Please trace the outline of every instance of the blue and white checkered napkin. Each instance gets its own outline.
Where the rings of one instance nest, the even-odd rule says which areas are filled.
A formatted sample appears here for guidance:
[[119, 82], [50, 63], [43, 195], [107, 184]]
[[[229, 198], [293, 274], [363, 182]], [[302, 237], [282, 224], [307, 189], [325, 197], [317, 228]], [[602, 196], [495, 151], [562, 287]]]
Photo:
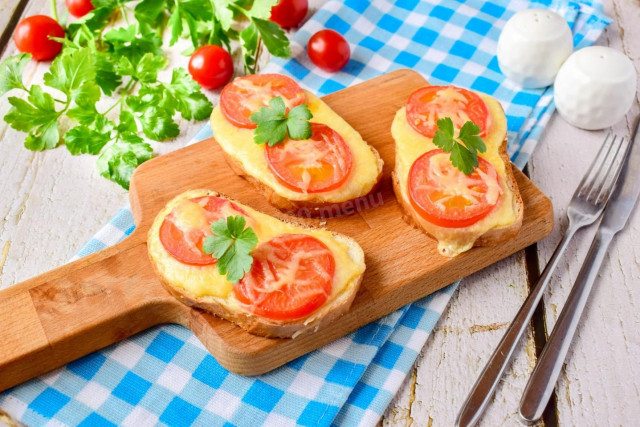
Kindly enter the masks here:
[[[257, 377], [243, 377], [229, 372], [219, 365], [189, 330], [173, 325], [158, 327], [83, 358], [51, 373], [0, 394], [0, 407], [29, 425], [132, 425], [248, 425], [374, 425], [395, 394], [446, 306], [456, 285], [445, 289], [401, 309], [349, 335], [267, 374]], [[524, 166], [553, 110], [551, 90], [523, 90], [506, 81], [500, 73], [495, 56], [497, 38], [506, 21], [514, 12], [529, 7], [550, 7], [563, 15], [573, 29], [577, 47], [593, 44], [610, 21], [590, 4], [565, 1], [546, 3], [502, 0], [457, 2], [449, 0], [426, 2], [415, 0], [380, 1], [348, 0], [343, 2], [330, 1], [311, 18], [295, 36], [292, 45], [293, 59], [273, 61], [265, 71], [289, 73], [313, 92], [327, 94], [397, 68], [412, 68], [420, 72], [432, 83], [453, 83], [493, 95], [502, 102], [507, 114], [511, 157], [520, 168]], [[328, 74], [310, 65], [304, 47], [311, 34], [325, 27], [332, 28], [345, 35], [352, 48], [352, 59], [340, 73]], [[123, 209], [77, 256], [83, 256], [118, 242], [134, 229], [133, 217], [128, 209]], [[210, 136], [212, 130], [207, 125], [198, 136], [198, 140]]]

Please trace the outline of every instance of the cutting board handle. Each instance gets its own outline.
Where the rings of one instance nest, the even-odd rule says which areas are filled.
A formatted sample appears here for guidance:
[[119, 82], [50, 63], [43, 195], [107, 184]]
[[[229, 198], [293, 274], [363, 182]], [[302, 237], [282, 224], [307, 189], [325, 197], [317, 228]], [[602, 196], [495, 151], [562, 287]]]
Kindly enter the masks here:
[[140, 236], [134, 232], [132, 236], [116, 245], [19, 284], [0, 291], [0, 391], [42, 374], [157, 324], [169, 322], [176, 317], [174, 310], [182, 308], [163, 288], [155, 276], [147, 257], [144, 236]]

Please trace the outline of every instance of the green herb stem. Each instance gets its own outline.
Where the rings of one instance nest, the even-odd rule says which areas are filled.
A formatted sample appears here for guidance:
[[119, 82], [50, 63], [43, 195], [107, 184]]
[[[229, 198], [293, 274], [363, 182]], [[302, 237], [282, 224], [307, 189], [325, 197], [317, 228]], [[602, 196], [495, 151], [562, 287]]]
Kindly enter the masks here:
[[263, 44], [262, 37], [258, 36], [257, 46], [256, 49], [255, 60], [252, 74], [256, 74], [257, 73], [259, 69], [259, 65], [258, 65], [260, 57], [262, 53]]
[[127, 26], [129, 26], [130, 25], [129, 20], [127, 15], [127, 11], [125, 6], [124, 5], [120, 5], [119, 9]]
[[107, 115], [110, 112], [116, 107], [122, 103], [125, 97], [123, 94], [122, 96], [120, 96], [118, 100], [109, 107], [103, 114], [103, 115]]
[[59, 18], [57, 8], [56, 0], [50, 0], [50, 4], [51, 12], [52, 16], [55, 21], [59, 22]]

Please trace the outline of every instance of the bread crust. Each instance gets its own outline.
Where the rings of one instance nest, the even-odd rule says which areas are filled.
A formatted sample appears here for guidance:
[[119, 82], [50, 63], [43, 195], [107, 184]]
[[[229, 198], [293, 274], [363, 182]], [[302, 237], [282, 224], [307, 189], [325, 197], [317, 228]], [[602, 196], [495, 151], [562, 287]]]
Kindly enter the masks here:
[[[495, 246], [514, 238], [520, 230], [522, 223], [524, 212], [524, 204], [522, 200], [509, 156], [507, 150], [507, 138], [506, 135], [499, 149], [499, 154], [505, 165], [505, 173], [507, 177], [507, 187], [513, 192], [513, 203], [516, 214], [516, 220], [508, 226], [492, 228], [477, 238], [472, 246]], [[399, 173], [396, 165], [392, 174], [393, 188], [397, 199], [404, 211], [404, 219], [412, 226], [425, 232], [432, 238], [436, 240], [433, 230], [438, 228], [419, 216], [411, 204], [403, 197], [399, 180]]]
[[[358, 291], [364, 275], [365, 265], [364, 253], [356, 241], [346, 236], [332, 232], [333, 237], [349, 247], [349, 254], [352, 259], [363, 266], [363, 273], [352, 279], [352, 284], [346, 287], [344, 291], [303, 319], [281, 320], [268, 319], [237, 308], [226, 303], [226, 299], [213, 296], [196, 297], [186, 289], [171, 282], [157, 266], [153, 256], [149, 251], [148, 255], [155, 273], [167, 291], [184, 304], [204, 311], [232, 322], [249, 332], [259, 336], [279, 338], [294, 338], [304, 333], [311, 333], [338, 319], [348, 311]], [[209, 195], [224, 198], [236, 203], [233, 199], [214, 191], [202, 190], [202, 195]], [[302, 229], [310, 230], [318, 228], [300, 225], [292, 221], [284, 221]], [[154, 227], [150, 228], [149, 234], [154, 231]]]
[[340, 214], [351, 214], [355, 212], [352, 207], [358, 205], [357, 200], [366, 198], [377, 191], [380, 185], [383, 171], [383, 161], [376, 149], [369, 145], [368, 146], [376, 158], [378, 173], [375, 184], [367, 194], [340, 202], [327, 202], [322, 199], [322, 194], [312, 195], [309, 199], [297, 201], [289, 199], [280, 195], [273, 189], [247, 172], [239, 162], [238, 162], [221, 147], [221, 150], [226, 161], [230, 168], [238, 175], [250, 182], [267, 200], [272, 205], [285, 213], [295, 216], [307, 218], [326, 218], [336, 216], [332, 212], [337, 212]]

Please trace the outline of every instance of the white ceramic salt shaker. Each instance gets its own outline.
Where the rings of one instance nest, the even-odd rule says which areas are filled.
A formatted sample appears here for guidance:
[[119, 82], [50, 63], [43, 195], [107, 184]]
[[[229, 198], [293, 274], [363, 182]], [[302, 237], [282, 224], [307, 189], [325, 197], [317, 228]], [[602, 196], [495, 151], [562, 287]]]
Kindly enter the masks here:
[[565, 120], [576, 127], [589, 130], [601, 129], [611, 126], [623, 118], [630, 108], [636, 93], [637, 76], [631, 60], [620, 52], [611, 48], [600, 46], [592, 46], [577, 51], [568, 58], [562, 66], [555, 80], [554, 89], [554, 100], [558, 111]]
[[497, 58], [501, 71], [511, 80], [525, 88], [540, 88], [552, 84], [556, 75], [562, 64], [573, 51], [573, 37], [570, 29], [563, 17], [552, 11], [541, 9], [527, 9], [516, 13], [506, 23], [499, 38], [497, 46]]

